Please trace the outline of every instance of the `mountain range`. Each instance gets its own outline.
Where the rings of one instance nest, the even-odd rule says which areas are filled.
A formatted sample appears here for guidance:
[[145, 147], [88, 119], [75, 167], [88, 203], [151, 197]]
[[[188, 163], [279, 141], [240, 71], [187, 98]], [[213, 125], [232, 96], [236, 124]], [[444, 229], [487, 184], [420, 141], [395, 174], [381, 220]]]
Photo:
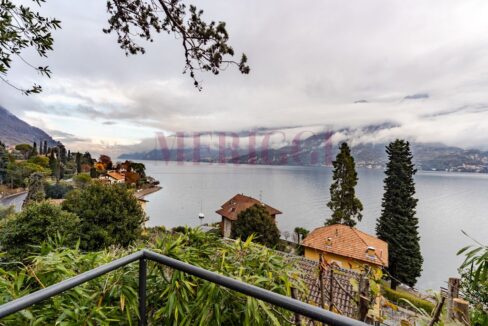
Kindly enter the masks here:
[[[270, 165], [329, 166], [337, 154], [337, 143], [346, 141], [352, 144], [351, 149], [357, 166], [369, 168], [384, 168], [387, 161], [385, 149], [387, 142], [376, 142], [358, 141], [358, 135], [363, 139], [373, 139], [373, 135], [393, 126], [385, 124], [364, 127], [357, 129], [343, 129], [325, 132], [317, 132], [311, 136], [277, 145], [263, 147], [258, 137], [255, 148], [249, 151], [249, 133], [234, 133], [241, 140], [237, 142], [244, 145], [232, 147], [228, 142], [225, 146], [213, 143], [206, 143], [195, 148], [191, 137], [178, 140], [173, 136], [167, 137], [164, 141], [164, 146], [150, 150], [123, 154], [118, 157], [121, 159], [178, 161]], [[436, 171], [488, 173], [488, 152], [475, 149], [465, 149], [437, 143], [431, 143], [411, 142], [411, 147], [414, 157], [414, 162], [419, 170]], [[251, 133], [259, 135], [266, 134], [266, 130], [261, 129]], [[175, 148], [175, 144], [180, 144], [180, 148]], [[220, 133], [215, 133], [218, 139]]]
[[[199, 133], [203, 140], [195, 147], [195, 139], [187, 135], [180, 143], [180, 148], [174, 148], [178, 142], [174, 135], [159, 139], [159, 145], [164, 144], [158, 148], [147, 149], [142, 147], [138, 150], [120, 155], [118, 159], [180, 161], [270, 165], [329, 166], [337, 153], [337, 144], [342, 141], [349, 141], [357, 166], [371, 168], [384, 168], [387, 158], [385, 151], [386, 141], [378, 141], [377, 135], [397, 126], [390, 124], [382, 124], [356, 128], [346, 128], [330, 131], [317, 131], [305, 138], [303, 131], [311, 128], [301, 129], [293, 126], [281, 129], [272, 129], [260, 128], [250, 132], [217, 132]], [[424, 170], [488, 173], [488, 152], [476, 149], [466, 149], [435, 143], [410, 142], [417, 169]], [[48, 133], [27, 123], [0, 106], [0, 141], [9, 145], [46, 141], [51, 146], [58, 144]], [[232, 136], [222, 143], [219, 137], [224, 134]], [[278, 135], [278, 142], [268, 135]], [[231, 144], [237, 139], [238, 146]], [[285, 142], [284, 138], [294, 139]], [[212, 138], [218, 142], [207, 141]], [[297, 134], [304, 137], [296, 137]]]
[[53, 146], [59, 143], [44, 131], [36, 127], [30, 125], [17, 117], [6, 109], [0, 106], [0, 141], [8, 145], [14, 145], [23, 143], [32, 144], [34, 141], [38, 143], [45, 141], [47, 141], [49, 146]]

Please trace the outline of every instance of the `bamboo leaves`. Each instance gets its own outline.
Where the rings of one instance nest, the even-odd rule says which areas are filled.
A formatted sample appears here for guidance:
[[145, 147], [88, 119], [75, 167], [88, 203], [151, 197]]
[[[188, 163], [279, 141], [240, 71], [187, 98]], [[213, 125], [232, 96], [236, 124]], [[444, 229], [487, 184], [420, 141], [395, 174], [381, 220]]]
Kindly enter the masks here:
[[[167, 325], [287, 325], [292, 316], [289, 312], [198, 278], [149, 261], [147, 281], [148, 320], [150, 324]], [[138, 264], [131, 264], [75, 288], [42, 303], [0, 321], [0, 325], [48, 324], [53, 325], [135, 325], [138, 320]], [[198, 230], [186, 230], [183, 235], [161, 234], [152, 245], [145, 243], [140, 246], [150, 246], [152, 250], [189, 263], [286, 295], [291, 294], [291, 268], [283, 257], [277, 256], [273, 251], [249, 241], [223, 242], [217, 237], [203, 233]], [[131, 253], [131, 249], [112, 248], [108, 250], [84, 253], [77, 248], [71, 250], [51, 242], [43, 245], [42, 253], [32, 259], [31, 265], [14, 270], [0, 270], [0, 304], [30, 293], [42, 287], [41, 284], [48, 286]], [[293, 280], [293, 286], [303, 291], [300, 284]]]

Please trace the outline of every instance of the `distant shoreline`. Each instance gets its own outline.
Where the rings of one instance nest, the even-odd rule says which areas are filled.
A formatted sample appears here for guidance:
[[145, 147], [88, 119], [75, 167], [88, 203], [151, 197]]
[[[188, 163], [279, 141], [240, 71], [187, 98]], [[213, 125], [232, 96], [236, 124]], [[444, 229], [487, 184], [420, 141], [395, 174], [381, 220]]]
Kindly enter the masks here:
[[[237, 163], [229, 162], [221, 163], [217, 161], [213, 162], [207, 161], [186, 161], [168, 160], [140, 159], [134, 159], [134, 161], [151, 162], [155, 162], [163, 164], [172, 165], [195, 165], [218, 166], [231, 165], [242, 166], [265, 167], [290, 167], [313, 168], [325, 168], [332, 169], [332, 166], [326, 165], [309, 165], [275, 164], [263, 164], [255, 163], [257, 164], [245, 163]], [[429, 173], [440, 173], [444, 174], [461, 175], [488, 175], [488, 172], [460, 171], [433, 170], [427, 169], [420, 169], [419, 167], [418, 172]], [[377, 166], [373, 167], [369, 167], [362, 165], [356, 165], [356, 168], [360, 169], [369, 170], [383, 170], [387, 167], [381, 167]]]

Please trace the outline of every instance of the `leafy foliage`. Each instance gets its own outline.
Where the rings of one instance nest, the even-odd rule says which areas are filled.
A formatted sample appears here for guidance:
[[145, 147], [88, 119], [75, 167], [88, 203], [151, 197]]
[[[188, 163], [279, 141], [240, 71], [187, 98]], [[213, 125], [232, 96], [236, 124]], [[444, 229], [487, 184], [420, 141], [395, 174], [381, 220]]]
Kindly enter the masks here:
[[[128, 56], [145, 52], [144, 48], [136, 43], [136, 38], [153, 42], [153, 34], [164, 32], [175, 35], [180, 40], [184, 50], [185, 64], [184, 72], [188, 71], [197, 88], [201, 89], [200, 83], [196, 78], [195, 71], [209, 71], [216, 75], [230, 65], [236, 65], [243, 74], [249, 73], [250, 69], [247, 63], [247, 57], [243, 54], [239, 63], [226, 58], [234, 56], [234, 49], [228, 44], [229, 36], [224, 22], [216, 23], [212, 21], [208, 23], [202, 18], [203, 12], [192, 5], [188, 7], [180, 0], [139, 0], [135, 1], [115, 0], [107, 0], [107, 10], [109, 15], [108, 28], [104, 29], [105, 33], [115, 32], [118, 36], [118, 43]], [[29, 88], [18, 87], [7, 80], [7, 75], [14, 57], [18, 57], [21, 61], [42, 75], [50, 77], [51, 72], [48, 66], [35, 66], [26, 60], [22, 55], [24, 50], [31, 48], [41, 57], [47, 57], [48, 52], [53, 50], [54, 39], [51, 32], [61, 28], [61, 22], [54, 18], [49, 18], [42, 16], [32, 8], [24, 4], [17, 4], [9, 0], [1, 0], [0, 5], [0, 79], [25, 94], [38, 93], [42, 91], [42, 87], [36, 84]], [[39, 8], [46, 0], [32, 0]]]
[[310, 231], [302, 227], [295, 227], [294, 232], [297, 236], [297, 241], [299, 244], [301, 239], [302, 240], [306, 238]]
[[63, 209], [76, 214], [80, 219], [81, 248], [89, 250], [98, 250], [113, 245], [127, 246], [132, 242], [137, 239], [141, 232], [142, 225], [146, 218], [144, 211], [131, 191], [124, 185], [105, 185], [95, 182], [82, 189], [77, 189], [69, 193], [63, 203]]
[[0, 185], [6, 182], [7, 180], [7, 168], [9, 161], [9, 155], [4, 144], [0, 141]]
[[49, 158], [44, 156], [40, 156], [36, 155], [37, 156], [33, 156], [27, 160], [29, 161], [27, 162], [32, 163], [41, 166], [45, 168], [49, 168]]
[[45, 194], [44, 185], [44, 180], [43, 182], [44, 175], [40, 173], [36, 172], [36, 173], [31, 174], [29, 178], [28, 193], [26, 198], [24, 201], [23, 205], [24, 207], [34, 202], [40, 202], [44, 200], [46, 196]]
[[302, 227], [295, 227], [294, 232], [294, 236], [292, 237], [296, 238], [297, 245], [296, 252], [299, 255], [303, 255], [305, 251], [304, 247], [301, 245], [301, 241], [306, 238], [310, 231]]
[[91, 184], [92, 180], [91, 176], [89, 174], [81, 173], [82, 174], [78, 174], [73, 177], [73, 181], [76, 187], [79, 188], [83, 188]]
[[388, 243], [389, 257], [388, 273], [392, 276], [391, 283], [393, 290], [401, 282], [413, 287], [421, 273], [423, 260], [420, 250], [418, 227], [418, 219], [415, 215], [416, 211], [417, 199], [413, 197], [415, 193], [415, 185], [413, 177], [416, 172], [412, 159], [409, 143], [403, 140], [396, 140], [388, 145], [386, 150], [389, 159], [385, 173], [384, 187], [385, 191], [382, 202], [382, 212], [380, 217], [377, 221], [376, 230], [378, 237]]
[[77, 228], [79, 221], [76, 215], [61, 210], [61, 208], [45, 202], [33, 203], [24, 208], [22, 212], [6, 220], [0, 229], [0, 246], [2, 250], [7, 252], [7, 257], [11, 260], [17, 261], [19, 259], [23, 260], [31, 254], [34, 250], [33, 245], [39, 245], [50, 236], [52, 237], [58, 234], [63, 235], [70, 244], [74, 244], [78, 237]]
[[15, 210], [14, 206], [8, 206], [0, 205], [0, 221], [10, 217], [11, 216], [15, 214]]
[[233, 238], [237, 238], [246, 239], [254, 235], [256, 242], [263, 244], [269, 247], [272, 247], [277, 245], [280, 239], [280, 233], [273, 218], [269, 214], [266, 208], [262, 205], [257, 205], [257, 204], [239, 213], [237, 220], [232, 225], [232, 230], [231, 234]]
[[248, 74], [250, 69], [247, 63], [247, 57], [243, 54], [240, 61], [227, 60], [226, 56], [234, 56], [234, 49], [228, 44], [229, 36], [224, 22], [215, 23], [214, 21], [207, 23], [202, 18], [203, 12], [192, 5], [188, 7], [180, 0], [141, 0], [135, 1], [107, 0], [107, 10], [110, 16], [108, 21], [109, 27], [103, 31], [107, 33], [115, 32], [118, 37], [118, 43], [128, 56], [140, 53], [145, 53], [145, 49], [140, 45], [136, 43], [135, 38], [139, 38], [152, 42], [155, 33], [165, 32], [174, 35], [180, 40], [184, 50], [185, 62], [184, 72], [189, 72], [196, 88], [201, 89], [200, 82], [196, 79], [195, 70], [209, 71], [216, 75], [230, 64], [236, 65], [242, 74]]
[[51, 174], [51, 170], [48, 169], [36, 164], [25, 161], [20, 162], [10, 162], [7, 166], [7, 181], [14, 187], [26, 187], [28, 184], [28, 179], [32, 173], [40, 173], [44, 175], [48, 175]]
[[361, 221], [362, 217], [361, 212], [363, 208], [362, 204], [355, 194], [355, 186], [357, 185], [358, 177], [356, 172], [354, 159], [351, 155], [350, 149], [347, 143], [341, 143], [340, 150], [333, 164], [334, 169], [333, 174], [333, 182], [330, 187], [330, 196], [331, 198], [327, 205], [332, 211], [332, 216], [326, 221], [325, 225], [340, 224], [344, 224], [352, 227], [356, 225], [356, 221]]
[[46, 198], [57, 199], [61, 199], [65, 198], [66, 194], [75, 188], [71, 185], [64, 182], [57, 182], [59, 183], [50, 184], [46, 183], [44, 186], [45, 192], [46, 194]]
[[[148, 266], [147, 292], [148, 300], [148, 324], [153, 325], [290, 325], [291, 313], [187, 274], [150, 262]], [[194, 229], [178, 235], [158, 234], [154, 243], [149, 245], [150, 249], [173, 258], [289, 296], [292, 284], [300, 294], [304, 290], [302, 284], [294, 280], [291, 267], [285, 259], [269, 250], [250, 241], [222, 242], [219, 238]], [[114, 271], [55, 297], [2, 320], [7, 325], [31, 324], [96, 325], [118, 324], [123, 325], [137, 324], [137, 283], [138, 267], [136, 263]], [[40, 247], [40, 253], [28, 267], [16, 270], [0, 270], [0, 304], [114, 260], [136, 249], [115, 249], [84, 253], [77, 248], [70, 249], [49, 243]]]
[[25, 159], [27, 159], [30, 153], [32, 152], [33, 148], [31, 145], [27, 144], [19, 144], [15, 146], [15, 149], [20, 152], [21, 152]]
[[433, 303], [427, 300], [419, 298], [413, 294], [403, 291], [398, 290], [394, 290], [389, 287], [385, 284], [381, 288], [384, 296], [389, 300], [397, 304], [406, 308], [410, 308], [408, 303], [409, 303], [418, 308], [424, 310], [427, 314], [431, 314], [435, 307]]
[[478, 320], [485, 313], [485, 320], [488, 321], [488, 246], [477, 242], [477, 246], [468, 246], [461, 249], [458, 253], [458, 255], [464, 255], [465, 259], [459, 269], [461, 276], [461, 285], [463, 293], [467, 300], [474, 306], [475, 314]]
[[[20, 88], [11, 84], [6, 78], [7, 72], [11, 67], [12, 57], [18, 57], [29, 66], [41, 74], [49, 77], [51, 72], [47, 66], [42, 66], [36, 67], [27, 62], [22, 56], [22, 52], [28, 48], [33, 48], [40, 57], [46, 57], [48, 52], [53, 49], [53, 38], [51, 32], [56, 29], [60, 28], [60, 21], [56, 19], [52, 19], [44, 17], [27, 6], [20, 4], [16, 4], [8, 0], [2, 0], [0, 3], [0, 78], [7, 83], [23, 92], [25, 94], [38, 93], [42, 90], [41, 86], [35, 84], [29, 89]], [[39, 6], [46, 0], [35, 0], [34, 2]]]

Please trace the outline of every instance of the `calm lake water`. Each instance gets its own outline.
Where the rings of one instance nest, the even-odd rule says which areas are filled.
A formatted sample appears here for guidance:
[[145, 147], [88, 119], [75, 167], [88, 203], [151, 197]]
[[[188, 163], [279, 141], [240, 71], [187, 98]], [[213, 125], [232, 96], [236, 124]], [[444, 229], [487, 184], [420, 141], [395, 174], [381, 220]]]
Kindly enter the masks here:
[[[148, 225], [152, 226], [161, 225], [172, 227], [182, 225], [199, 226], [198, 214], [202, 208], [205, 215], [205, 224], [221, 220], [215, 211], [226, 201], [236, 194], [241, 193], [257, 198], [282, 211], [282, 215], [277, 216], [278, 225], [281, 231], [292, 231], [297, 225], [310, 229], [321, 226], [330, 213], [326, 205], [329, 198], [329, 187], [331, 180], [331, 169], [322, 167], [302, 167], [202, 164], [186, 163], [182, 164], [151, 161], [145, 161], [147, 174], [159, 179], [164, 189], [147, 197], [149, 201], [146, 209], [150, 218]], [[471, 240], [461, 234], [461, 229], [480, 241], [488, 242], [488, 175], [433, 172], [418, 172], [415, 179], [418, 199], [417, 215], [420, 221], [421, 248], [424, 259], [423, 272], [416, 287], [423, 289], [437, 289], [441, 286], [445, 286], [448, 277], [457, 275], [457, 268], [462, 260], [455, 253], [465, 245], [471, 244]], [[363, 219], [357, 226], [361, 230], [374, 234], [376, 219], [380, 215], [383, 190], [383, 170], [359, 169], [358, 195], [364, 206]]]

